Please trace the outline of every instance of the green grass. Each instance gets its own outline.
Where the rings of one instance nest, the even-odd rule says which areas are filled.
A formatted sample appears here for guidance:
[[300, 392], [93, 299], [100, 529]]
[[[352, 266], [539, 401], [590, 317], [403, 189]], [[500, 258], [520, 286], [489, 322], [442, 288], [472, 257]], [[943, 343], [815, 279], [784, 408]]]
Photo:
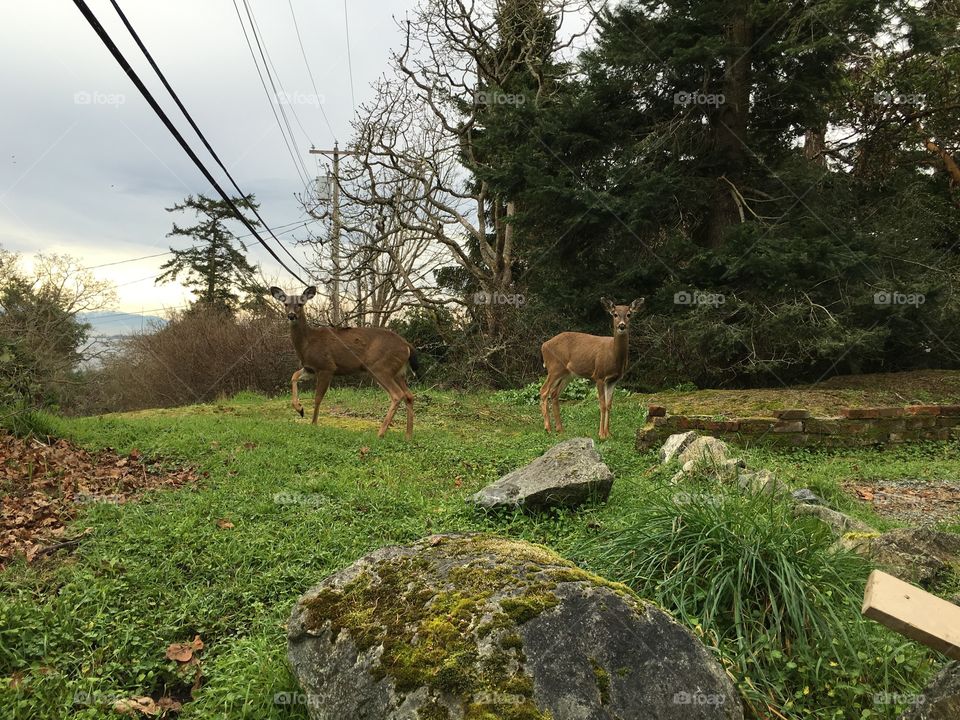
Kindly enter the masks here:
[[[631, 582], [693, 627], [704, 626], [704, 615], [659, 583], [639, 579], [618, 557], [598, 551], [609, 532], [648, 524], [652, 499], [665, 487], [672, 471], [655, 466], [655, 453], [639, 454], [633, 450], [633, 431], [644, 421], [644, 398], [618, 394], [611, 416], [614, 439], [598, 446], [617, 478], [608, 504], [573, 512], [531, 516], [484, 517], [463, 502], [471, 492], [542, 453], [556, 440], [543, 433], [539, 410], [519, 396], [418, 391], [414, 441], [403, 441], [400, 413], [387, 438], [375, 437], [387, 400], [379, 391], [336, 388], [327, 393], [317, 428], [297, 418], [286, 399], [266, 399], [250, 393], [209, 405], [88, 418], [47, 420], [56, 432], [89, 448], [111, 447], [189, 463], [208, 475], [192, 488], [152, 492], [135, 504], [85, 506], [70, 533], [94, 529], [71, 557], [37, 566], [18, 564], [0, 572], [0, 700], [5, 718], [103, 718], [110, 704], [79, 705], [75, 699], [173, 695], [187, 698], [194, 678], [163, 657], [167, 645], [201, 636], [206, 646], [200, 654], [202, 681], [195, 700], [185, 703], [182, 718], [305, 718], [305, 707], [275, 703], [275, 694], [298, 691], [286, 668], [284, 623], [298, 595], [328, 575], [382, 545], [409, 542], [434, 532], [480, 530], [542, 543], [608, 578]], [[790, 482], [838, 499], [837, 483], [861, 472], [873, 477], [956, 477], [960, 464], [956, 444], [829, 455], [775, 453], [752, 449], [746, 456], [782, 473]], [[829, 678], [846, 684], [838, 696], [860, 718], [861, 708], [895, 718], [895, 707], [867, 708], [873, 692], [916, 692], [933, 669], [925, 653], [903, 652], [903, 667], [888, 673], [884, 668], [901, 639], [876, 627], [857, 635], [864, 626], [846, 596], [837, 608], [852, 635], [867, 643], [852, 656], [825, 637], [819, 663], [838, 662], [844, 671]], [[819, 717], [806, 685], [823, 676], [822, 669], [787, 658], [798, 666], [777, 676], [768, 669], [740, 680], [758, 687], [752, 697], [795, 698], [787, 717]], [[595, 436], [599, 419], [596, 399], [564, 403], [565, 437]], [[744, 654], [735, 635], [713, 634], [730, 668]], [[751, 651], [783, 652], [781, 637]], [[728, 547], [723, 563], [736, 556], [736, 546]], [[218, 528], [218, 519], [229, 519], [233, 529]], [[816, 573], [797, 581], [818, 582]], [[780, 683], [775, 692], [763, 684]]]

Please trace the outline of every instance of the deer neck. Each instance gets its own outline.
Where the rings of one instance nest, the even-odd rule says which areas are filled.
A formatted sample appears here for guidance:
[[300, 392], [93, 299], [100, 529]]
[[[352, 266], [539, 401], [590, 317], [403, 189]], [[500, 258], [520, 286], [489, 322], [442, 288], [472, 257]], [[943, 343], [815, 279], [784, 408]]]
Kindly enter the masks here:
[[615, 332], [613, 339], [614, 355], [614, 364], [618, 371], [623, 372], [627, 364], [629, 342], [627, 333], [619, 334]]
[[295, 350], [297, 351], [298, 356], [302, 357], [302, 352], [310, 329], [307, 323], [304, 310], [300, 308], [297, 314], [297, 320], [290, 325], [291, 329], [291, 336]]

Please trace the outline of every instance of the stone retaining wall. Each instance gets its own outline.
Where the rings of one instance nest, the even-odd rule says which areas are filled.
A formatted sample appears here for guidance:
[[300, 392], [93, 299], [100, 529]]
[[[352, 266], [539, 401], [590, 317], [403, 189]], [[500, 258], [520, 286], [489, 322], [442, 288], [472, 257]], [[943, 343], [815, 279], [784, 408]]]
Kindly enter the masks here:
[[638, 430], [636, 444], [638, 451], [661, 445], [669, 435], [692, 429], [741, 444], [844, 447], [919, 441], [960, 439], [960, 405], [910, 405], [905, 407], [841, 408], [837, 417], [813, 417], [809, 411], [802, 409], [777, 410], [769, 417], [748, 417], [736, 419], [721, 419], [711, 416], [668, 415], [664, 407], [650, 406], [648, 414], [648, 423]]

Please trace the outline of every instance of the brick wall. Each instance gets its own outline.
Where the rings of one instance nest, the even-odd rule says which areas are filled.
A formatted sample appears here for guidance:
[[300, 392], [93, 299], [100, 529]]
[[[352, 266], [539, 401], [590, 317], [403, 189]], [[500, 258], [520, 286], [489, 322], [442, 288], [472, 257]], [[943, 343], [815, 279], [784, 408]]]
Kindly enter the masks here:
[[702, 416], [668, 415], [665, 408], [653, 406], [649, 408], [648, 423], [638, 430], [636, 445], [639, 451], [660, 445], [669, 435], [691, 429], [743, 444], [843, 447], [931, 440], [960, 440], [960, 405], [911, 405], [906, 407], [842, 408], [836, 417], [814, 417], [805, 409], [776, 410], [771, 417], [748, 417], [736, 419], [724, 419]]

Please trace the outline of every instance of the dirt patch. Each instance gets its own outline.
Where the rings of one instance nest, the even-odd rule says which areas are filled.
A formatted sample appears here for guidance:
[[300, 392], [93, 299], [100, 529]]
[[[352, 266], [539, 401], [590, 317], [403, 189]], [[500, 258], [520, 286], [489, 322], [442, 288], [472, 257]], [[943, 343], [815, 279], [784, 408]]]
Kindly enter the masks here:
[[146, 490], [181, 486], [198, 478], [190, 468], [172, 471], [160, 467], [157, 461], [145, 460], [136, 449], [124, 457], [109, 449], [92, 454], [61, 439], [47, 444], [35, 439], [24, 439], [0, 433], [0, 568], [20, 554], [30, 562], [57, 549], [78, 544], [80, 537], [66, 538], [66, 524], [76, 517], [81, 506], [97, 502], [124, 503], [135, 499]]
[[868, 504], [880, 516], [907, 523], [912, 526], [930, 526], [943, 522], [957, 522], [960, 517], [960, 481], [899, 479], [870, 482], [859, 481], [844, 483], [844, 489], [857, 499]]

